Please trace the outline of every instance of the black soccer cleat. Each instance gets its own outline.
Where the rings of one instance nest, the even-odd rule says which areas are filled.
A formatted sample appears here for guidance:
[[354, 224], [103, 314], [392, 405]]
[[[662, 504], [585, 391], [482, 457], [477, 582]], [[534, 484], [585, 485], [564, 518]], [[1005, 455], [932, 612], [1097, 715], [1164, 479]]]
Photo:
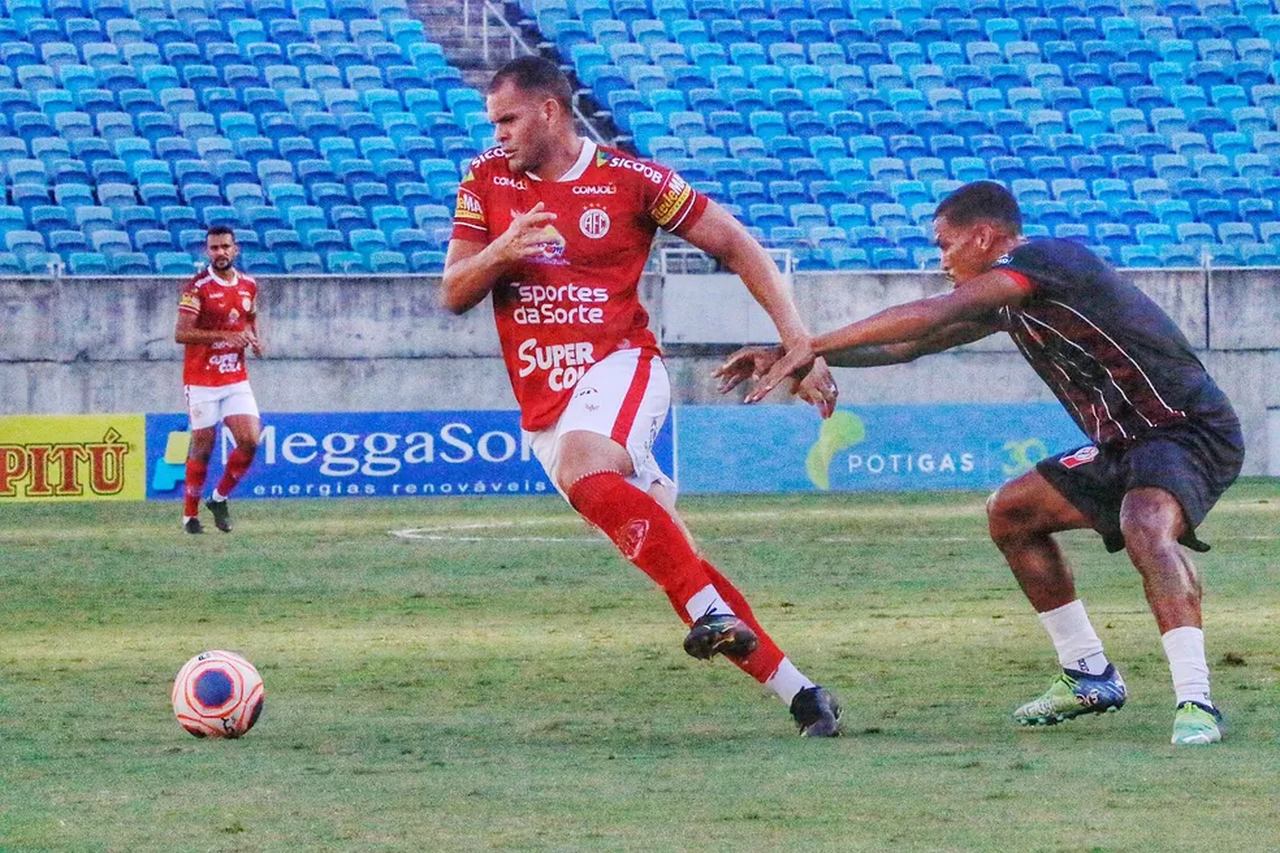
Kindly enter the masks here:
[[217, 529], [225, 533], [231, 532], [232, 528], [230, 518], [228, 501], [224, 499], [220, 501], [215, 501], [211, 499], [205, 501], [205, 505], [210, 511], [213, 517], [214, 523]]
[[683, 643], [684, 650], [693, 657], [706, 660], [719, 653], [734, 658], [746, 657], [758, 646], [758, 638], [752, 629], [734, 614], [707, 613], [694, 622]]
[[790, 706], [790, 712], [799, 728], [801, 737], [837, 737], [841, 731], [841, 707], [833, 695], [826, 689], [820, 686], [813, 686], [802, 690], [795, 695]]
[[193, 517], [184, 521], [183, 526], [183, 530], [189, 534], [202, 534], [204, 531], [203, 527], [200, 521], [197, 517]]

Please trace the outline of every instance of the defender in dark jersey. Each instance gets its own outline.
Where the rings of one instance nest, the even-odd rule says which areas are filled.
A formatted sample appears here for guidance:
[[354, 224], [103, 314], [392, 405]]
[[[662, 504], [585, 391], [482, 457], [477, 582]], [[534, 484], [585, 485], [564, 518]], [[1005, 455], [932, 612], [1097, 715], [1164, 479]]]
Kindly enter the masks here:
[[1002, 486], [988, 502], [990, 533], [1054, 642], [1063, 671], [1046, 693], [1016, 710], [1015, 719], [1025, 725], [1049, 725], [1083, 714], [1117, 710], [1127, 698], [1123, 680], [1108, 659], [1075, 591], [1073, 575], [1051, 534], [1059, 531], [1093, 527], [1111, 551], [1125, 550], [1140, 574], [1168, 656], [1176, 697], [1173, 744], [1201, 744], [1221, 740], [1221, 715], [1211, 701], [1201, 622], [1201, 590], [1195, 567], [1179, 543], [1199, 552], [1208, 548], [1195, 537], [1195, 528], [1240, 472], [1244, 445], [1237, 416], [1174, 323], [1157, 305], [1087, 249], [1069, 241], [1023, 238], [1018, 204], [1002, 185], [981, 180], [961, 187], [938, 205], [934, 226], [943, 269], [956, 284], [951, 293], [899, 305], [813, 339], [807, 347], [789, 350], [750, 348], [737, 352], [718, 372], [726, 392], [751, 375], [765, 376], [746, 397], [752, 403], [821, 354], [831, 365], [856, 367], [900, 363], [1004, 330], [1093, 443], [1042, 461], [1034, 470]]

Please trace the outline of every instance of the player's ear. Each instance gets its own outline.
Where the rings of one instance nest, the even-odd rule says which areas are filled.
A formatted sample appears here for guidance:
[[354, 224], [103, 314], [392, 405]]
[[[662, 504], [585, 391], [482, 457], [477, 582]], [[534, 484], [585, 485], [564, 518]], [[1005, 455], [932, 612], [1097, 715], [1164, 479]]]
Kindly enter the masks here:
[[978, 245], [981, 251], [985, 252], [989, 250], [993, 244], [994, 240], [994, 231], [990, 224], [986, 223], [981, 223], [977, 226], [976, 235]]

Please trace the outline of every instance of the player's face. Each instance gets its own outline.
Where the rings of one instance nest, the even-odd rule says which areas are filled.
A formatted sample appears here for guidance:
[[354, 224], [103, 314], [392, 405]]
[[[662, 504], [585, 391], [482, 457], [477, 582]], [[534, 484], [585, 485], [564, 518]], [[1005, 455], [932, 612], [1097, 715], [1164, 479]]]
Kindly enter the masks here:
[[487, 96], [487, 114], [495, 129], [495, 139], [503, 148], [512, 172], [535, 172], [545, 160], [553, 138], [551, 118], [548, 107], [551, 100], [518, 88], [509, 81]]
[[999, 255], [998, 235], [989, 223], [977, 222], [963, 226], [952, 225], [945, 217], [939, 217], [934, 220], [935, 241], [941, 253], [941, 268], [951, 281], [958, 284], [985, 272]]
[[233, 236], [229, 235], [214, 235], [207, 239], [206, 249], [210, 259], [211, 264], [216, 271], [224, 272], [232, 268], [238, 254], [238, 246]]

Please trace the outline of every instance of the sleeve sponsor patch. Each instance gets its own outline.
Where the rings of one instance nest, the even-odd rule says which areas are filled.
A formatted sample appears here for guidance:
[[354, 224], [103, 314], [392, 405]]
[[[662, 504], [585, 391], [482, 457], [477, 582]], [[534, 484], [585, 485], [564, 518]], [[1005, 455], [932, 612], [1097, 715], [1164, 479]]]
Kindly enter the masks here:
[[665, 187], [660, 193], [650, 209], [650, 217], [661, 227], [666, 228], [672, 225], [677, 219], [694, 197], [694, 190], [686, 181], [677, 174], [672, 171]]
[[454, 217], [455, 223], [483, 227], [486, 222], [483, 205], [478, 195], [465, 188], [460, 188], [457, 197], [457, 202]]
[[184, 290], [180, 295], [178, 303], [179, 310], [187, 310], [199, 313], [201, 304], [198, 293], [193, 290]]

